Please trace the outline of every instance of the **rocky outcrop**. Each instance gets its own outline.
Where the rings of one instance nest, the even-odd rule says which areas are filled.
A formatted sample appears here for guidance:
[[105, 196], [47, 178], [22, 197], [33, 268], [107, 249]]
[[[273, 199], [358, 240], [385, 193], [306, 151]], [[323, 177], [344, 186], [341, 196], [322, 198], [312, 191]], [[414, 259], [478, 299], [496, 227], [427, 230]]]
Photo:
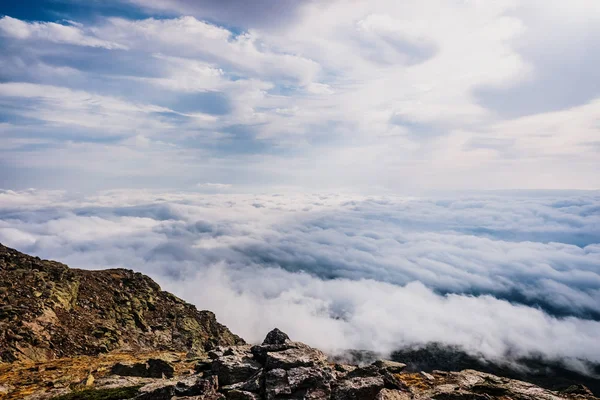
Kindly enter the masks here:
[[124, 269], [115, 269], [95, 271], [72, 269], [63, 264], [26, 255], [0, 244], [0, 362], [29, 361], [42, 361], [79, 355], [95, 355], [112, 351], [182, 351], [201, 354], [217, 346], [242, 344], [243, 340], [217, 322], [214, 313], [207, 311], [199, 311], [192, 305], [164, 291], [149, 277]]
[[[190, 358], [184, 353], [157, 354], [144, 360], [121, 354], [111, 354], [92, 357], [78, 357], [37, 364], [16, 363], [3, 375], [0, 364], [0, 399], [56, 400], [101, 398], [139, 400], [218, 400], [269, 400], [292, 399], [383, 400], [599, 400], [583, 385], [574, 385], [561, 392], [551, 391], [526, 382], [500, 377], [474, 370], [465, 370], [458, 372], [408, 372], [402, 363], [385, 360], [378, 360], [368, 365], [359, 366], [333, 363], [320, 351], [304, 344], [288, 340], [258, 345], [218, 346], [210, 351], [207, 357]], [[18, 385], [24, 386], [26, 379], [31, 385], [20, 390]], [[14, 376], [10, 381], [4, 378], [9, 375]], [[125, 393], [121, 398], [114, 393]], [[171, 370], [174, 378], [168, 378]]]
[[550, 391], [531, 384], [472, 370], [457, 372], [412, 373], [404, 372], [405, 364], [381, 359], [367, 366], [355, 366], [330, 363], [323, 353], [302, 343], [292, 341], [279, 331], [272, 331], [261, 345], [252, 346], [220, 347], [210, 352], [212, 367], [194, 376], [181, 380], [164, 380], [143, 386], [135, 399], [187, 399], [268, 400], [289, 399], [380, 400], [510, 400], [531, 400], [596, 399], [585, 387], [575, 386], [562, 393]]
[[[430, 372], [434, 370], [459, 371], [468, 369], [480, 371], [499, 376], [503, 376], [517, 380], [530, 382], [550, 390], [560, 391], [579, 384], [583, 384], [600, 396], [600, 364], [581, 359], [577, 361], [581, 369], [574, 369], [563, 360], [557, 359], [553, 360], [534, 354], [524, 357], [501, 359], [490, 359], [481, 354], [472, 354], [459, 347], [432, 342], [425, 345], [401, 348], [390, 355], [391, 359], [407, 364], [406, 371], [415, 372], [425, 371]], [[347, 361], [363, 363], [367, 360], [377, 356], [373, 353], [352, 351], [350, 357], [346, 357]]]

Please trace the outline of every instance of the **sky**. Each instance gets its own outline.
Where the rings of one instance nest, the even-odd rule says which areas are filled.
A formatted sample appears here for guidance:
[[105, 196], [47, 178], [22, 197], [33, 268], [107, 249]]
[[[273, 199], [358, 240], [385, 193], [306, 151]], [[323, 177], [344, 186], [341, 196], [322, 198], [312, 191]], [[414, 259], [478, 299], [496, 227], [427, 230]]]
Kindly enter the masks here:
[[294, 338], [331, 352], [362, 348], [387, 354], [399, 348], [437, 342], [460, 346], [470, 353], [501, 361], [532, 355], [566, 362], [570, 368], [586, 372], [586, 362], [600, 363], [600, 45], [600, 3], [596, 0], [409, 0], [256, 0], [25, 0], [0, 2], [0, 243], [39, 257], [57, 260], [79, 269], [128, 268], [148, 274], [164, 288], [201, 308], [214, 311], [221, 322], [251, 342], [259, 342], [275, 325]]
[[111, 0], [105, 1], [31, 0], [0, 3], [0, 187], [19, 190], [31, 188], [90, 191], [118, 188], [156, 188], [189, 189], [203, 183], [233, 185], [250, 190], [285, 186], [308, 190], [348, 188], [365, 193], [398, 192], [407, 194], [441, 190], [533, 189], [598, 189], [600, 185], [600, 68], [600, 3], [594, 0], [542, 1], [427, 0], [423, 1], [263, 0], [250, 2], [239, 0]]

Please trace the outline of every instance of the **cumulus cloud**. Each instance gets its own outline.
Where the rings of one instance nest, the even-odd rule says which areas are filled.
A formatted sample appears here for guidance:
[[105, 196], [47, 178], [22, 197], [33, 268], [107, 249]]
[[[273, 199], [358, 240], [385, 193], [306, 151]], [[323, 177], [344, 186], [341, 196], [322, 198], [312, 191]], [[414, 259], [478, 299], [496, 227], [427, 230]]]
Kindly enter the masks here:
[[[11, 125], [3, 134], [2, 160], [17, 165], [4, 178], [14, 188], [24, 188], [43, 181], [55, 188], [78, 187], [80, 171], [74, 172], [71, 160], [85, 159], [100, 164], [108, 152], [113, 155], [103, 171], [84, 171], [106, 187], [124, 186], [115, 176], [154, 174], [156, 186], [188, 187], [198, 181], [249, 182], [253, 186], [293, 185], [319, 190], [345, 186], [371, 193], [374, 188], [411, 193], [425, 189], [593, 189], [598, 187], [598, 85], [596, 61], [600, 15], [587, 1], [521, 3], [510, 0], [491, 2], [396, 1], [380, 0], [350, 4], [346, 1], [253, 2], [251, 7], [243, 2], [126, 1], [128, 10], [139, 8], [140, 13], [101, 13], [81, 21], [31, 22], [7, 16], [0, 19], [0, 82], [15, 87], [0, 94], [0, 111]], [[151, 139], [148, 146], [131, 146], [135, 137]], [[61, 169], [60, 175], [47, 172], [52, 168]], [[174, 148], [163, 152], [164, 143]]]
[[116, 18], [110, 19], [106, 25], [98, 27], [97, 32], [101, 37], [124, 42], [130, 47], [154, 52], [159, 51], [171, 53], [175, 51], [182, 56], [196, 57], [257, 76], [267, 76], [273, 79], [282, 79], [303, 85], [311, 82], [319, 70], [319, 64], [305, 57], [270, 50], [257, 32], [249, 31], [236, 35], [229, 30], [191, 17], [181, 17], [174, 19], [149, 19], [134, 21]]
[[334, 352], [347, 347], [389, 352], [402, 346], [435, 341], [459, 346], [494, 359], [540, 354], [548, 358], [583, 359], [600, 362], [600, 350], [597, 345], [600, 322], [600, 246], [599, 216], [600, 198], [597, 192], [524, 192], [425, 197], [368, 196], [333, 194], [304, 194], [286, 191], [276, 194], [214, 194], [191, 192], [111, 191], [83, 197], [65, 192], [27, 191], [0, 191], [0, 241], [4, 244], [46, 258], [57, 259], [75, 267], [91, 268], [126, 267], [152, 275], [165, 288], [204, 308], [213, 310], [226, 325], [249, 340], [258, 342], [267, 330], [277, 325], [295, 338]]

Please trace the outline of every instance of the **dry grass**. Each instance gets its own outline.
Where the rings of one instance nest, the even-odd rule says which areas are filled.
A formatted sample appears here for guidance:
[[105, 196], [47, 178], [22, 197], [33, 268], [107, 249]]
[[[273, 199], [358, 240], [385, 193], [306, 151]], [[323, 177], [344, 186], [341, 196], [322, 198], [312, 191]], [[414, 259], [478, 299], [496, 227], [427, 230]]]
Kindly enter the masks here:
[[431, 388], [431, 384], [424, 376], [419, 373], [402, 373], [394, 375], [407, 386], [411, 388], [417, 389], [422, 391]]
[[0, 400], [22, 399], [26, 396], [48, 392], [53, 389], [67, 388], [72, 389], [81, 387], [84, 380], [91, 373], [96, 381], [109, 375], [111, 367], [118, 362], [143, 362], [150, 358], [160, 358], [174, 362], [175, 374], [180, 375], [193, 368], [195, 362], [185, 359], [185, 353], [161, 352], [149, 352], [147, 353], [111, 353], [98, 356], [81, 356], [59, 359], [46, 362], [34, 363], [24, 362], [8, 364], [0, 364], [0, 386], [13, 389], [8, 394], [0, 392]]

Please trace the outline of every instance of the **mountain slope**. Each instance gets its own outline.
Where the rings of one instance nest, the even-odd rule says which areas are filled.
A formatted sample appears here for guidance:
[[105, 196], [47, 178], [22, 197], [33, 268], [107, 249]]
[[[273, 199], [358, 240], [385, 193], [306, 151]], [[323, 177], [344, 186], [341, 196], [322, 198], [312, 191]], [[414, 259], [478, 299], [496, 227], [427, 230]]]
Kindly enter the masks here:
[[143, 274], [124, 269], [113, 269], [98, 271], [72, 269], [63, 264], [26, 255], [0, 244], [0, 361], [42, 361], [78, 355], [95, 355], [112, 351], [148, 351], [165, 350], [201, 353], [218, 345], [244, 344], [243, 340], [217, 322], [214, 314], [208, 311], [199, 311], [192, 305], [160, 289], [159, 285]]

